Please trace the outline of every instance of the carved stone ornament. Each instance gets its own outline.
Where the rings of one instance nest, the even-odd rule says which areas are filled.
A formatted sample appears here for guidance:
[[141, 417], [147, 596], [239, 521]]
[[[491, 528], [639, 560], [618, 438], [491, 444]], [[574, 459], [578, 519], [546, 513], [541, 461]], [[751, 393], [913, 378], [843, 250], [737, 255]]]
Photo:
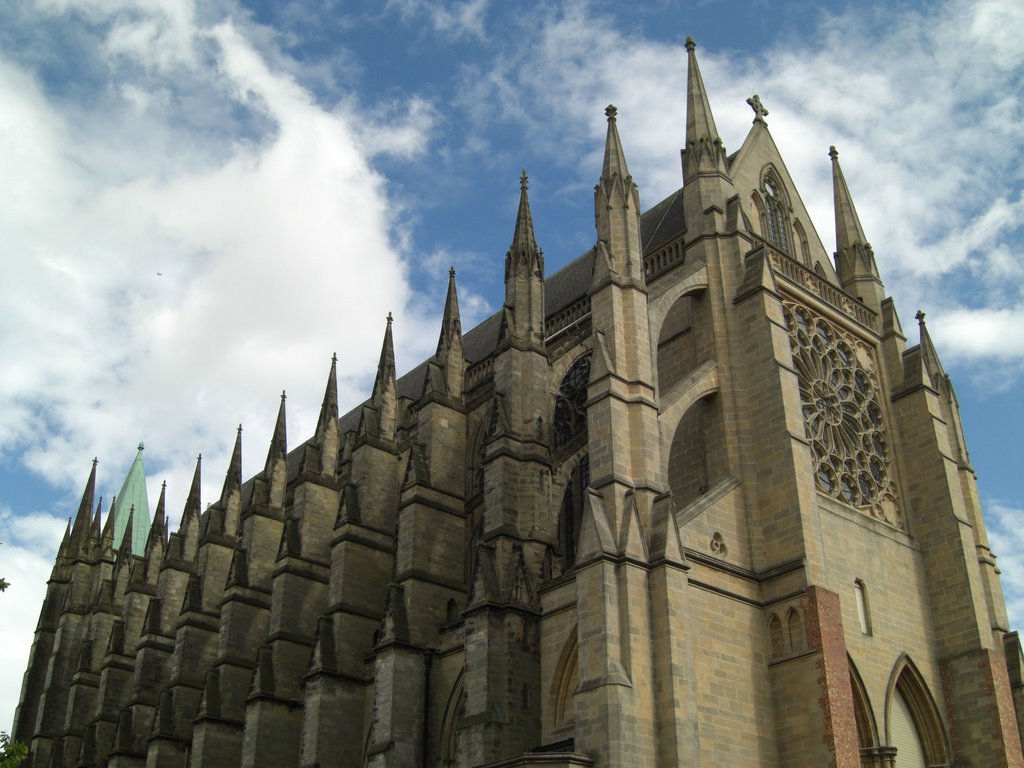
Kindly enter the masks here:
[[784, 311], [795, 368], [798, 374], [805, 428], [814, 454], [816, 484], [821, 491], [895, 528], [904, 529], [904, 521], [891, 472], [891, 451], [879, 397], [879, 384], [874, 354], [867, 345], [799, 304], [785, 302]]

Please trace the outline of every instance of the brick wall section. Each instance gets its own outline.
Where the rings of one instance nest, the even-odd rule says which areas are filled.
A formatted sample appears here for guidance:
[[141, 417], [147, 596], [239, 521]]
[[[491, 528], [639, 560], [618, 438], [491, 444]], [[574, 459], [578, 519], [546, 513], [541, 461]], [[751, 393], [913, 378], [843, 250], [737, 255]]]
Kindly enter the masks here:
[[808, 646], [819, 654], [816, 662], [820, 692], [820, 703], [823, 719], [823, 739], [832, 756], [829, 765], [835, 768], [860, 768], [860, 759], [852, 692], [839, 596], [834, 593], [812, 585], [807, 590], [802, 601], [806, 617]]
[[955, 702], [956, 711], [950, 714], [954, 756], [970, 766], [1001, 768], [1020, 768], [1024, 765], [1005, 660], [1000, 652], [981, 649], [946, 660], [943, 665], [943, 680], [947, 693], [947, 701]]

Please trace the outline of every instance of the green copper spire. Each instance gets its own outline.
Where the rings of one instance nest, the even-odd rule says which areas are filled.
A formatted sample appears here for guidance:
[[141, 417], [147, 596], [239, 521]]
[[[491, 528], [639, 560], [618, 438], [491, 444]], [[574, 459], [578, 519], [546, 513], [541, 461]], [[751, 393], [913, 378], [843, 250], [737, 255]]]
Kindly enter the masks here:
[[150, 524], [149, 508], [142, 456], [144, 445], [140, 442], [137, 454], [128, 472], [117, 498], [117, 506], [114, 537], [114, 549], [119, 548], [128, 524], [129, 510], [134, 509], [134, 517], [132, 527], [131, 550], [134, 555], [144, 556]]

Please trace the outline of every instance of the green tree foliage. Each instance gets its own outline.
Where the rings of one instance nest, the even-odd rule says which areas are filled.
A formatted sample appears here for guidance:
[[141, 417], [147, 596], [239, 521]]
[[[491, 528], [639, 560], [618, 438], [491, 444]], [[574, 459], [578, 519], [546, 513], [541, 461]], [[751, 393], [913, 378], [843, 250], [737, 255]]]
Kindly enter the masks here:
[[11, 741], [10, 736], [5, 732], [0, 731], [0, 768], [18, 768], [27, 756], [28, 750], [26, 745], [17, 741]]

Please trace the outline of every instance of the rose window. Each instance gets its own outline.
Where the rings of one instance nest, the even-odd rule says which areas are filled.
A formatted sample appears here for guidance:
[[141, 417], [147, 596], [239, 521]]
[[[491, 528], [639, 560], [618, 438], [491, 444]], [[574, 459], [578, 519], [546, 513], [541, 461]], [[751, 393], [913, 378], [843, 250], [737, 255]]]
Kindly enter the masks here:
[[878, 395], [879, 388], [874, 358], [868, 346], [801, 306], [787, 303], [784, 310], [794, 363], [798, 376], [806, 431], [814, 454], [816, 483], [820, 490], [897, 528], [903, 528], [903, 520], [891, 474], [891, 453]]

